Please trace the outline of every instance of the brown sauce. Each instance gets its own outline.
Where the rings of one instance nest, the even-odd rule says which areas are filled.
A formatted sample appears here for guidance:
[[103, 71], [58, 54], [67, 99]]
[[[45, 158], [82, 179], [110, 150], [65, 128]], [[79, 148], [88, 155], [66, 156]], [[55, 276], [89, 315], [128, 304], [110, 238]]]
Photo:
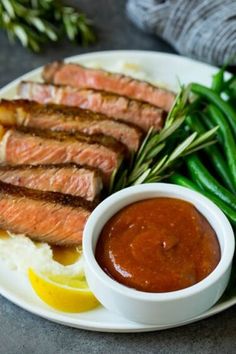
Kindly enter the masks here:
[[100, 266], [107, 274], [120, 283], [132, 288], [147, 292], [168, 292], [182, 289], [193, 285], [199, 282], [210, 274], [220, 261], [220, 248], [216, 234], [204, 216], [191, 204], [182, 200], [170, 198], [154, 198], [133, 203], [122, 209], [109, 220], [104, 227], [99, 238], [96, 249], [96, 258]]
[[7, 231], [0, 229], [0, 239], [4, 239], [5, 240], [10, 238], [9, 233], [8, 235]]
[[78, 260], [81, 254], [81, 251], [76, 247], [70, 247], [56, 246], [52, 245], [49, 247], [51, 247], [53, 254], [53, 259], [59, 263], [65, 266], [73, 264]]

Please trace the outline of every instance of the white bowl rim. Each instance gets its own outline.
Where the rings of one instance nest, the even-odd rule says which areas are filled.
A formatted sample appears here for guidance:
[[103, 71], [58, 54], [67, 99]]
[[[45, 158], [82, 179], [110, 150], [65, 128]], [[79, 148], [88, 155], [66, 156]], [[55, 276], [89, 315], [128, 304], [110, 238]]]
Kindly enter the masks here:
[[[198, 293], [206, 289], [218, 281], [224, 274], [229, 267], [233, 258], [235, 245], [234, 232], [227, 218], [217, 205], [200, 193], [178, 185], [166, 183], [150, 183], [132, 186], [124, 189], [113, 194], [100, 203], [93, 211], [88, 219], [84, 229], [83, 242], [83, 253], [85, 261], [89, 268], [104, 285], [112, 289], [116, 292], [134, 299], [144, 300], [153, 302], [157, 301], [161, 302], [182, 299]], [[211, 225], [215, 231], [218, 239], [219, 231], [223, 235], [224, 243], [223, 251], [219, 240], [221, 251], [221, 257], [219, 262], [215, 269], [205, 278], [199, 282], [189, 287], [175, 291], [170, 292], [154, 293], [140, 291], [126, 286], [113, 279], [102, 270], [95, 258], [92, 246], [93, 237], [92, 239], [94, 225], [106, 211], [113, 205], [119, 201], [126, 198], [144, 192], [155, 192], [179, 194], [177, 196], [173, 194], [173, 198], [181, 199], [187, 201], [191, 198], [207, 208], [212, 215], [214, 214], [217, 222], [221, 227], [220, 231], [215, 229], [213, 225]], [[134, 201], [127, 203], [121, 209], [127, 205], [134, 203]], [[207, 214], [203, 216], [208, 220]], [[149, 196], [145, 199], [153, 198]], [[144, 200], [144, 197], [139, 200]], [[193, 204], [195, 202], [189, 201]], [[171, 197], [169, 194], [167, 197]]]

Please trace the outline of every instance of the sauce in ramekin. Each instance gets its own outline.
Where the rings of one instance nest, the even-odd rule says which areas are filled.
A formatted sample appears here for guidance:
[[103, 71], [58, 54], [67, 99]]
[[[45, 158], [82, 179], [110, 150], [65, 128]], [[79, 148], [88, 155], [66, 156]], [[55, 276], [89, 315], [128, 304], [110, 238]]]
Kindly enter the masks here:
[[189, 287], [199, 282], [210, 274], [220, 261], [220, 246], [215, 232], [204, 216], [190, 203], [179, 199], [169, 198], [154, 198], [136, 202], [127, 206], [114, 215], [105, 225], [98, 240], [95, 256], [101, 268], [115, 280], [124, 285], [145, 292], [169, 292]]

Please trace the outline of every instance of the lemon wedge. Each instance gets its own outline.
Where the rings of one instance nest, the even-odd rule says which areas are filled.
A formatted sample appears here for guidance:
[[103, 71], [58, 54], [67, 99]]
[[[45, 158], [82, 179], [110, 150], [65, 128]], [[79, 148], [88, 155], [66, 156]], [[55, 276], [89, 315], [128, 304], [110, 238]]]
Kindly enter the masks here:
[[30, 268], [28, 272], [29, 280], [34, 290], [39, 297], [43, 301], [55, 309], [66, 312], [82, 312], [91, 310], [99, 305], [98, 301], [93, 294], [89, 289], [84, 274], [79, 277], [74, 277], [62, 275], [56, 275], [40, 273]]

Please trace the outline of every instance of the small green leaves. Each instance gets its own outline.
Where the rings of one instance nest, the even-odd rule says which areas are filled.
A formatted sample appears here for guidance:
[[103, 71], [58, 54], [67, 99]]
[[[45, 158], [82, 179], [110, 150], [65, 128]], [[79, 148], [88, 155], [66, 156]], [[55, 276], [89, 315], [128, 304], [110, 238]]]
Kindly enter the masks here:
[[126, 166], [122, 165], [118, 171], [113, 175], [110, 187], [110, 193], [112, 193], [128, 186], [144, 183], [154, 183], [170, 176], [175, 170], [175, 168], [181, 161], [183, 157], [199, 149], [214, 143], [212, 139], [218, 128], [214, 128], [209, 131], [202, 134], [198, 134], [195, 132], [189, 135], [185, 132], [184, 125], [189, 106], [189, 87], [185, 88], [183, 87], [180, 92], [171, 111], [168, 116], [166, 124], [160, 133], [155, 133], [151, 127], [137, 153], [133, 156], [131, 166]]
[[13, 39], [17, 38], [23, 46], [31, 49], [32, 51], [37, 52], [41, 50], [43, 43], [51, 41], [58, 41], [62, 35], [66, 35], [70, 41], [80, 41], [83, 45], [87, 45], [95, 40], [95, 36], [91, 28], [91, 24], [84, 14], [80, 13], [71, 7], [62, 5], [61, 1], [57, 0], [54, 1], [50, 0], [2, 0], [0, 3], [0, 27], [6, 30], [9, 38]]

